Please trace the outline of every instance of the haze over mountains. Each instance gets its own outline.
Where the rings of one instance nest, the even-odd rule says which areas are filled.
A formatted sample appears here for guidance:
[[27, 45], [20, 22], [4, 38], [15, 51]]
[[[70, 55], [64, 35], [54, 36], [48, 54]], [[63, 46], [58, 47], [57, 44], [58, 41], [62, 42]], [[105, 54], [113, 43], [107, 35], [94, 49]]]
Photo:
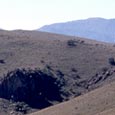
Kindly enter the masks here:
[[93, 39], [100, 41], [111, 42], [111, 43], [115, 42], [115, 19], [111, 19], [97, 18], [89, 18], [87, 19], [81, 20], [71, 21], [63, 23], [57, 23], [49, 25], [46, 25], [38, 29], [40, 31], [42, 31], [54, 33], [63, 34], [72, 36], [76, 36], [88, 38]]

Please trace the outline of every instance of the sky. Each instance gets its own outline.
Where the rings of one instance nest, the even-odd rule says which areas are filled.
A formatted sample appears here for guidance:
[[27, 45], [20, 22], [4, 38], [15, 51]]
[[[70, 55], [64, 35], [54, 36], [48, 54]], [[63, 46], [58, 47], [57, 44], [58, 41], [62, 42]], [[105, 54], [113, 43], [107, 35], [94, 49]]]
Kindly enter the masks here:
[[48, 25], [54, 23], [70, 21], [74, 20], [85, 19], [93, 17], [100, 17], [109, 19], [111, 18], [115, 18], [115, 0], [0, 0], [0, 28], [8, 30], [20, 29], [29, 30], [33, 30], [41, 27], [45, 25]]

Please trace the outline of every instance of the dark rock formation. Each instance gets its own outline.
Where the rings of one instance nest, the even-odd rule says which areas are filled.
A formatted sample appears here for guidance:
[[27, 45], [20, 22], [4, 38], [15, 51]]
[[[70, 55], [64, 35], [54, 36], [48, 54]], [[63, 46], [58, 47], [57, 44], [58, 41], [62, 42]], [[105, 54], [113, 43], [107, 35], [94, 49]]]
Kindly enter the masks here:
[[52, 102], [55, 101], [61, 102], [62, 101], [61, 92], [60, 94], [61, 85], [59, 85], [60, 83], [57, 79], [52, 76], [52, 74], [43, 72], [43, 71], [35, 69], [36, 70], [32, 70], [28, 69], [29, 70], [23, 69], [16, 69], [16, 70], [9, 72], [8, 73], [0, 83], [0, 97], [8, 99], [10, 99], [17, 102], [18, 101], [22, 101], [30, 105], [31, 107], [40, 108], [40, 109], [48, 106], [52, 105]]
[[[17, 69], [13, 71], [7, 73], [1, 81], [0, 79], [0, 97], [3, 98], [10, 100], [11, 100], [16, 103], [15, 111], [26, 113], [28, 110], [27, 104], [29, 107], [40, 109], [53, 105], [60, 102], [65, 101], [80, 95], [87, 91], [89, 91], [96, 88], [97, 87], [102, 83], [109, 78], [114, 74], [115, 70], [114, 65], [113, 68], [104, 68], [99, 72], [98, 72], [93, 76], [90, 78], [85, 80], [81, 80], [81, 76], [77, 73], [77, 70], [73, 69], [72, 77], [68, 78], [67, 77], [61, 70], [57, 70], [55, 71], [50, 67], [52, 66], [46, 66], [46, 68], [42, 70], [37, 69], [31, 70], [33, 69]], [[25, 106], [26, 103], [27, 105]]]

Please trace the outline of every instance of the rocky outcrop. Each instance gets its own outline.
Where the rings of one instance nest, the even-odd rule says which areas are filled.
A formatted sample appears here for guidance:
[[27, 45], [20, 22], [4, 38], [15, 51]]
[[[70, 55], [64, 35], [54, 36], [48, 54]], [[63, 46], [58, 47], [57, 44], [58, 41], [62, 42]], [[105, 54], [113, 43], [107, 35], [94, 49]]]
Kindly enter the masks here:
[[42, 108], [52, 105], [52, 102], [55, 101], [61, 102], [62, 100], [61, 94], [60, 92], [61, 86], [59, 80], [58, 80], [49, 72], [50, 73], [43, 72], [45, 71], [37, 70], [38, 69], [33, 70], [27, 69], [29, 70], [23, 69], [16, 69], [16, 70], [9, 72], [8, 73], [0, 83], [0, 97], [8, 99], [15, 101], [22, 101], [27, 103], [31, 106], [33, 107]]
[[111, 77], [115, 72], [115, 68], [113, 67], [114, 68], [110, 67], [112, 68], [104, 68], [99, 72], [98, 72], [93, 76], [89, 79], [82, 81], [78, 83], [78, 86], [84, 88], [88, 90], [91, 90], [97, 88], [99, 85], [104, 83], [107, 79], [111, 79]]
[[[73, 76], [69, 79], [67, 79], [63, 72], [61, 70], [57, 70], [55, 71], [49, 66], [46, 67], [46, 68], [42, 70], [38, 69], [17, 69], [13, 71], [7, 73], [0, 82], [0, 97], [3, 98], [13, 101], [15, 104], [16, 102], [15, 111], [17, 111], [22, 113], [26, 113], [28, 111], [28, 107], [33, 108], [41, 109], [55, 104], [60, 102], [65, 101], [78, 96], [97, 87], [101, 84], [106, 80], [111, 78], [111, 77], [115, 72], [115, 70], [114, 66], [111, 68], [103, 68], [101, 71], [96, 73], [95, 75], [90, 78], [82, 81], [80, 76], [76, 74], [77, 70], [73, 69], [72, 70], [76, 76], [76, 80]], [[26, 103], [29, 106], [25, 106]]]

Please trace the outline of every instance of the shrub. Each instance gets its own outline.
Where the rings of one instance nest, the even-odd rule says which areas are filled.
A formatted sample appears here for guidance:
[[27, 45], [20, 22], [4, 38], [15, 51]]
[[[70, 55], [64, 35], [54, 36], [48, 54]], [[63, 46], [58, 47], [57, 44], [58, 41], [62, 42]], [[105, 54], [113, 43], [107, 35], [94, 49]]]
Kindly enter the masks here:
[[5, 62], [2, 58], [0, 61], [1, 64], [4, 64]]
[[77, 41], [75, 40], [68, 40], [67, 43], [68, 46], [73, 46], [71, 47], [77, 46]]
[[109, 62], [111, 65], [115, 65], [115, 61], [113, 57], [111, 57], [110, 59], [109, 57]]

